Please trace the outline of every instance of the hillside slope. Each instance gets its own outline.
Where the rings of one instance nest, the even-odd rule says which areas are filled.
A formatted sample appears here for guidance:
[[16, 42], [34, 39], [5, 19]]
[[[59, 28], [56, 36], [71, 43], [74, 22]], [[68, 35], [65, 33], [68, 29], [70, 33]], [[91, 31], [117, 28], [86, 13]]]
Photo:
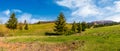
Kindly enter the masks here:
[[[0, 31], [1, 29], [0, 33], [2, 30], [2, 32], [6, 32], [4, 33], [9, 35], [16, 36], [31, 36], [31, 35], [35, 36], [39, 35], [37, 36], [44, 36], [45, 34], [45, 32], [53, 32], [54, 27], [54, 23], [47, 23], [45, 24], [34, 24], [28, 25], [29, 29], [30, 30], [24, 30], [24, 26], [22, 26], [23, 28], [23, 30], [19, 30], [19, 26], [18, 25], [18, 29], [14, 30], [10, 30], [5, 27], [5, 25], [0, 25]], [[69, 24], [67, 24], [68, 28], [70, 28], [72, 26]]]
[[[57, 44], [61, 45], [59, 43], [63, 43], [62, 45], [66, 45], [66, 43], [70, 44], [69, 43], [75, 44], [73, 43], [72, 42], [78, 41], [82, 41], [85, 43], [81, 45], [83, 46], [80, 46], [73, 50], [80, 51], [119, 51], [120, 49], [120, 25], [116, 25], [114, 26], [102, 27], [98, 28], [88, 29], [84, 32], [80, 33], [82, 34], [78, 34], [67, 36], [39, 36], [33, 35], [35, 36], [31, 35], [33, 36], [27, 36], [23, 34], [22, 36], [17, 36], [9, 37], [3, 38], [5, 37], [1, 37], [1, 41], [9, 43], [19, 43], [17, 42], [22, 43], [29, 43], [33, 42], [31, 43], [37, 43], [35, 42], [46, 44], [46, 43], [49, 44]], [[39, 26], [42, 28], [44, 28], [40, 30], [45, 31], [50, 29], [51, 30], [52, 30], [51, 25], [52, 24], [48, 24], [49, 25], [45, 26], [46, 24], [45, 24], [41, 26], [39, 25], [33, 25], [35, 26], [33, 27], [39, 30], [38, 27]], [[48, 46], [50, 47], [48, 48], [54, 48], [49, 45], [47, 45]], [[34, 47], [36, 47], [40, 45], [39, 43], [37, 46]], [[31, 32], [34, 32], [32, 29]], [[25, 31], [21, 32], [21, 35], [23, 32]], [[43, 46], [47, 46], [46, 45], [44, 45]], [[69, 47], [68, 45], [67, 47]], [[60, 48], [62, 48], [61, 46]]]

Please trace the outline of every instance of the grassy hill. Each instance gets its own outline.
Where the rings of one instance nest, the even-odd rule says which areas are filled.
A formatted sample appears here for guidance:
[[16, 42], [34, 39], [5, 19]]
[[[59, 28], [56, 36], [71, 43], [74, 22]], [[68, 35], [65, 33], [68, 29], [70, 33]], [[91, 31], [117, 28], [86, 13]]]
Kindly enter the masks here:
[[[52, 44], [50, 43], [54, 44], [59, 43], [63, 43], [67, 42], [69, 44], [71, 42], [80, 41], [84, 41], [84, 43], [82, 47], [79, 47], [74, 50], [79, 51], [120, 51], [120, 25], [111, 26], [98, 28], [88, 29], [84, 32], [83, 32], [80, 34], [76, 34], [68, 36], [44, 36], [45, 31], [46, 32], [53, 31], [54, 25], [53, 23], [49, 23], [47, 24], [43, 24], [29, 25], [30, 29], [31, 30], [25, 30], [19, 31], [21, 30], [15, 30], [14, 32], [12, 31], [8, 31], [12, 34], [14, 35], [11, 37], [5, 37], [7, 38], [1, 37], [1, 40], [4, 42], [10, 43], [14, 43], [18, 42], [25, 43], [35, 42], [49, 44], [49, 43]], [[66, 25], [70, 27], [72, 26], [70, 25]], [[4, 30], [6, 30], [6, 28], [1, 29]], [[2, 26], [4, 27], [3, 24]]]
[[[34, 24], [34, 25], [29, 25], [29, 30], [20, 30], [18, 29], [13, 31], [13, 30], [8, 30], [5, 26], [3, 26], [3, 29], [1, 28], [0, 29], [1, 29], [5, 31], [7, 29], [8, 34], [12, 34], [13, 36], [22, 36], [23, 35], [29, 36], [29, 35], [44, 35], [45, 32], [49, 32], [49, 31], [52, 31], [54, 25], [53, 23], [48, 23], [48, 24]], [[1, 25], [2, 26], [2, 25]], [[23, 27], [24, 28], [24, 27]], [[5, 30], [4, 29], [5, 29]]]
[[[4, 32], [6, 32], [10, 35], [15, 36], [28, 36], [33, 35], [37, 36], [35, 35], [44, 36], [45, 34], [45, 32], [53, 32], [54, 27], [54, 23], [48, 23], [44, 24], [33, 24], [29, 25], [29, 30], [18, 30], [20, 29], [14, 30], [9, 30], [4, 26], [6, 25], [0, 25], [1, 28], [0, 29], [1, 30]], [[66, 25], [70, 28], [72, 26], [69, 24]], [[23, 27], [24, 29], [24, 26]]]

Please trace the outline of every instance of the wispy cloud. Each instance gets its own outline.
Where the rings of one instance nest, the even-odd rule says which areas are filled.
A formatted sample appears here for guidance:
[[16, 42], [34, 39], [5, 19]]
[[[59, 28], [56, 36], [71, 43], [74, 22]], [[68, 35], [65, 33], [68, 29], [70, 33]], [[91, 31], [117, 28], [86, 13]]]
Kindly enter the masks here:
[[11, 11], [15, 12], [22, 13], [22, 11], [18, 9], [14, 9]]
[[62, 1], [57, 1], [57, 4], [63, 6], [70, 8], [72, 11], [71, 15], [73, 16], [77, 16], [78, 17], [79, 16], [84, 17], [88, 17], [90, 15], [95, 15], [99, 13], [99, 11], [96, 6], [95, 6], [91, 0], [68, 0], [70, 1], [66, 0], [60, 0]]
[[118, 22], [120, 22], [120, 14], [116, 14], [114, 15], [113, 15], [109, 17], [105, 18], [105, 20], [112, 20]]
[[34, 15], [27, 13], [22, 13], [24, 14], [20, 15], [19, 14], [18, 21], [24, 23], [25, 19], [28, 23], [35, 23], [39, 21], [47, 21], [47, 19], [43, 19], [44, 17], [42, 19], [38, 18], [39, 19], [35, 18], [34, 19]]
[[10, 10], [8, 8], [7, 10], [1, 11], [0, 14], [0, 23], [5, 23], [9, 18], [10, 14]]
[[8, 9], [4, 11], [1, 13], [5, 15], [8, 16], [10, 15], [10, 10]]
[[[120, 1], [114, 0], [68, 0], [70, 1], [66, 0], [57, 0], [56, 3], [61, 6], [66, 7], [70, 9], [72, 11], [70, 15], [72, 17], [68, 18], [68, 19], [72, 21], [75, 20], [75, 21], [79, 21], [83, 19], [84, 20], [88, 21], [91, 17], [92, 18], [94, 19], [91, 21], [98, 20], [109, 20], [118, 21], [116, 22], [120, 21], [120, 20], [116, 18], [120, 18], [119, 15], [120, 17]], [[115, 19], [110, 19], [113, 18]], [[89, 19], [87, 19], [88, 17]]]
[[[21, 10], [17, 9], [10, 9], [12, 10], [8, 9], [7, 10], [1, 11], [0, 14], [0, 23], [3, 22], [1, 23], [6, 23], [8, 20], [10, 16], [10, 14], [14, 12], [15, 14], [16, 12], [16, 15], [17, 19], [18, 17], [18, 22], [24, 22], [26, 19], [28, 23], [34, 23], [40, 21], [47, 21], [49, 19], [45, 19], [43, 16], [42, 19], [39, 15], [38, 19], [33, 17], [35, 16], [34, 15], [29, 13], [26, 13]], [[19, 14], [17, 14], [17, 13], [21, 13]]]

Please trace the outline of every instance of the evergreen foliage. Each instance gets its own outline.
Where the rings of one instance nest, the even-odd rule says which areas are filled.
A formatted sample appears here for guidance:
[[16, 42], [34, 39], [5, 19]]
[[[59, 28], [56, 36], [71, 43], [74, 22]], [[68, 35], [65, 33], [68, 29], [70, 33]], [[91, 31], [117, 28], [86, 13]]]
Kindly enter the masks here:
[[78, 33], [81, 33], [82, 31], [82, 26], [80, 22], [77, 24], [77, 29]]
[[82, 31], [85, 31], [87, 27], [87, 23], [85, 22], [83, 22], [81, 23], [82, 27]]
[[72, 29], [71, 29], [75, 34], [77, 31], [77, 26], [75, 20], [72, 25]]
[[6, 24], [6, 27], [10, 29], [14, 29], [12, 30], [17, 29], [17, 21], [18, 23], [16, 16], [15, 18], [15, 13], [12, 13], [10, 17], [10, 18]]
[[55, 23], [55, 27], [54, 31], [57, 33], [63, 34], [66, 33], [67, 29], [66, 25], [66, 21], [63, 13], [60, 13], [60, 14], [57, 19]]
[[24, 22], [25, 26], [24, 29], [26, 30], [30, 29], [28, 27], [28, 24], [26, 20]]

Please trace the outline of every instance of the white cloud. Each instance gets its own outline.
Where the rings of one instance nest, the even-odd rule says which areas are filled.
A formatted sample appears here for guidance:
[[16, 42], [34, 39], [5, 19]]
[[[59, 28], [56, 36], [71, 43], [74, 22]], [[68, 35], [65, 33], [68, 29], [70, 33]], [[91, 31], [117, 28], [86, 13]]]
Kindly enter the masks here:
[[32, 16], [31, 14], [25, 13], [23, 14], [18, 17], [18, 21], [23, 22], [24, 22], [26, 19], [29, 23]]
[[73, 8], [73, 5], [71, 4], [72, 0], [67, 1], [69, 0], [65, 0], [63, 1], [57, 1], [58, 4], [69, 8]]
[[6, 23], [9, 18], [10, 14], [11, 11], [8, 9], [7, 10], [1, 11], [0, 14], [0, 23]]
[[73, 11], [72, 16], [74, 16], [81, 17], [79, 16], [83, 17], [86, 17], [99, 14], [99, 12], [96, 8], [92, 7], [89, 5], [86, 6], [81, 8], [80, 8], [75, 11]]
[[113, 15], [109, 17], [105, 18], [105, 20], [110, 20], [118, 22], [120, 22], [120, 14], [115, 14], [117, 15]]
[[7, 17], [0, 17], [0, 24], [2, 24], [6, 23], [9, 18]]
[[23, 13], [25, 14], [20, 15], [18, 19], [18, 21], [24, 23], [25, 19], [28, 23], [34, 23], [39, 21], [39, 19], [32, 18], [32, 14], [27, 13]]
[[43, 19], [38, 18], [37, 20], [37, 18], [33, 18], [33, 15], [28, 13], [24, 13], [18, 17], [18, 21], [24, 23], [25, 19], [28, 23], [35, 23], [39, 21], [46, 21], [48, 20], [43, 17], [41, 18]]
[[18, 9], [14, 9], [11, 11], [15, 12], [22, 13], [22, 11]]
[[42, 18], [38, 18], [38, 19], [33, 17], [35, 16], [29, 13], [25, 13], [18, 9], [16, 9], [8, 10], [10, 9], [2, 11], [0, 13], [0, 25], [2, 23], [6, 23], [7, 22], [9, 18], [11, 13], [13, 12], [17, 13], [21, 13], [22, 14], [17, 14], [16, 17], [18, 18], [18, 22], [23, 22], [23, 24], [26, 19], [28, 23], [34, 23], [40, 21], [44, 21], [48, 20], [44, 18], [44, 20], [42, 16]]
[[[68, 0], [70, 1], [66, 0], [57, 0], [56, 3], [61, 6], [63, 6], [69, 8], [72, 12], [71, 13], [71, 17], [73, 18], [67, 18], [70, 20], [71, 19], [72, 20], [73, 19], [77, 21], [82, 19], [78, 17], [83, 17], [83, 19], [84, 19], [88, 17], [95, 18], [97, 20], [102, 20], [107, 19], [115, 21], [119, 21], [120, 19], [119, 20], [120, 16], [119, 18], [120, 14], [120, 1], [116, 0], [98, 0], [100, 1], [96, 0], [96, 3], [95, 1], [94, 3], [95, 0]], [[101, 5], [96, 5], [96, 4], [100, 4]], [[87, 20], [89, 19], [85, 19]]]
[[55, 2], [59, 5], [67, 7], [71, 9], [72, 11], [71, 15], [74, 17], [86, 17], [96, 15], [100, 12], [99, 11], [95, 5], [94, 6], [91, 0], [68, 0], [70, 1], [66, 0], [63, 0]]
[[8, 17], [10, 13], [10, 12], [9, 8], [8, 10], [3, 11], [3, 14], [7, 15]]
[[116, 1], [114, 2], [115, 6], [115, 10], [116, 12], [120, 12], [120, 1]]

